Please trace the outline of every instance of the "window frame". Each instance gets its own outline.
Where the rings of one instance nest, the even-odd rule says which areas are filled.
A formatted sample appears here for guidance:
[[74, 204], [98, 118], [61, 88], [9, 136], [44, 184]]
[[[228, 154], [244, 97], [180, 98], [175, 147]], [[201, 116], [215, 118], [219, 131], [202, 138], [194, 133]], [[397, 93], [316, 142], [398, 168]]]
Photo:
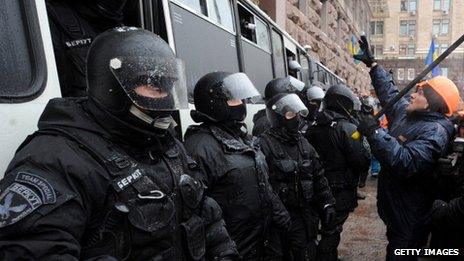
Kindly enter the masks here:
[[[450, 19], [446, 18], [444, 19], [433, 19], [432, 22], [432, 33], [440, 36], [445, 36], [449, 34], [450, 32]], [[446, 33], [444, 33], [444, 26], [446, 23]], [[436, 32], [435, 27], [438, 26], [438, 32]]]
[[[403, 68], [398, 68], [397, 71], [397, 77], [398, 81], [404, 81], [405, 77], [405, 69]], [[400, 79], [400, 75], [402, 76]], [[402, 73], [399, 72], [402, 71]]]
[[223, 30], [228, 32], [234, 35], [236, 35], [236, 31], [235, 16], [234, 10], [232, 4], [233, 3], [229, 0], [228, 1], [231, 7], [232, 23], [233, 26], [232, 31], [228, 28], [221, 24], [215, 21], [208, 16], [208, 5], [207, 0], [204, 0], [206, 5], [206, 10], [207, 14], [198, 13], [198, 12], [182, 2], [182, 0], [170, 0], [171, 3], [176, 5], [191, 13], [200, 18], [222, 29]]
[[[371, 21], [370, 24], [370, 30], [371, 35], [376, 35], [380, 36], [384, 34], [384, 21], [380, 20], [375, 20], [377, 21]], [[381, 30], [377, 30], [379, 29], [379, 25], [381, 25]], [[381, 33], [378, 32], [381, 31]], [[374, 29], [373, 31], [371, 30]]]
[[[400, 12], [416, 12], [417, 10], [417, 0], [401, 0], [400, 3]], [[415, 3], [415, 9], [413, 10], [411, 10], [411, 4], [414, 3]], [[403, 9], [403, 3], [404, 1], [404, 5], [405, 9]]]
[[269, 50], [267, 50], [258, 44], [258, 40], [256, 30], [254, 31], [256, 38], [256, 43], [253, 41], [243, 36], [242, 34], [240, 35], [241, 39], [251, 44], [265, 52], [269, 54], [272, 54], [272, 50], [271, 35], [270, 31], [271, 29], [269, 23], [265, 20], [260, 17], [245, 6], [243, 4], [239, 3], [238, 2], [237, 8], [241, 7], [251, 14], [254, 18], [254, 20], [258, 19], [259, 20], [266, 26], [268, 38], [268, 46]]
[[[404, 37], [415, 36], [417, 31], [416, 28], [417, 25], [416, 20], [400, 20], [400, 26], [399, 35], [400, 37]], [[401, 31], [401, 29], [402, 23], [406, 23], [406, 32], [404, 35]], [[411, 32], [412, 23], [414, 26], [414, 32], [412, 35]]]
[[408, 81], [410, 81], [414, 79], [415, 77], [415, 68], [409, 68], [407, 69], [407, 73], [406, 77]]
[[0, 95], [0, 104], [5, 103], [22, 103], [31, 101], [40, 96], [45, 89], [47, 81], [47, 65], [45, 57], [45, 52], [41, 34], [37, 9], [35, 1], [20, 0], [19, 3], [21, 11], [21, 15], [24, 23], [26, 36], [27, 45], [29, 49], [31, 72], [31, 82], [28, 89], [29, 93], [20, 95], [4, 96]]

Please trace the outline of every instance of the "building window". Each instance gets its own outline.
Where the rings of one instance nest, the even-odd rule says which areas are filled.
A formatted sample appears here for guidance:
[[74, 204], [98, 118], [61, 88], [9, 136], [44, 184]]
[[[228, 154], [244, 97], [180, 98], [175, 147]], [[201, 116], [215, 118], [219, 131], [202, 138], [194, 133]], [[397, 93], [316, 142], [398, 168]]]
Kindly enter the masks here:
[[370, 31], [371, 35], [383, 35], [384, 23], [383, 21], [371, 21], [370, 24]]
[[447, 35], [449, 31], [449, 19], [434, 19], [433, 22], [432, 33], [435, 35]]
[[441, 75], [445, 77], [448, 77], [448, 68], [444, 67], [446, 68], [441, 67], [443, 68], [440, 68], [441, 72]]
[[407, 47], [407, 45], [403, 44], [402, 43], [399, 47], [399, 55], [406, 55]]
[[[385, 12], [386, 8], [386, 3], [381, 1], [375, 1], [370, 3], [372, 11], [374, 12], [381, 13]], [[345, 1], [345, 3], [353, 4], [352, 3], [353, 1]]]
[[409, 44], [407, 48], [407, 53], [405, 54], [412, 56], [410, 55], [414, 55], [415, 49], [415, 48], [414, 44]]
[[417, 0], [401, 0], [400, 7], [401, 11], [415, 12], [416, 10], [416, 6]]
[[405, 78], [404, 77], [405, 69], [403, 68], [398, 68], [397, 73], [397, 79], [400, 81], [404, 81]]
[[450, 0], [434, 0], [434, 10], [450, 11]]
[[373, 55], [377, 57], [378, 56], [382, 56], [383, 54], [383, 45], [373, 45], [372, 47]]
[[416, 21], [414, 20], [401, 20], [400, 23], [400, 36], [413, 36], [415, 35], [416, 27]]
[[408, 68], [407, 75], [407, 79], [410, 81], [414, 79], [415, 77], [415, 69], [413, 68]]
[[413, 56], [415, 52], [415, 48], [414, 44], [401, 44], [399, 47], [399, 54], [402, 55]]

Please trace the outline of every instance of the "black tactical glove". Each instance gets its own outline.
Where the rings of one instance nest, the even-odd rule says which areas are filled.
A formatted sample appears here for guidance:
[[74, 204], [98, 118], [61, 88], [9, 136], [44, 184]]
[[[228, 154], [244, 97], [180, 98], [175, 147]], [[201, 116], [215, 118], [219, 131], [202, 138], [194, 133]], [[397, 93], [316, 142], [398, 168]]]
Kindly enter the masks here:
[[368, 137], [373, 134], [374, 134], [375, 130], [379, 129], [380, 128], [380, 124], [378, 120], [372, 115], [365, 114], [361, 114], [359, 118], [359, 124], [357, 129], [362, 136]]
[[322, 221], [323, 222], [322, 225], [326, 227], [332, 227], [335, 220], [335, 216], [336, 212], [335, 211], [335, 207], [332, 205], [328, 205], [324, 208], [323, 212]]
[[435, 200], [432, 207], [432, 218], [433, 222], [435, 225], [439, 225], [440, 220], [445, 216], [447, 212], [447, 208], [448, 204], [444, 201], [440, 200]]
[[353, 58], [357, 60], [362, 61], [367, 67], [371, 67], [374, 62], [376, 61], [374, 57], [371, 52], [370, 47], [368, 43], [368, 41], [365, 35], [362, 35], [360, 40], [358, 42], [362, 51], [362, 53], [353, 55]]

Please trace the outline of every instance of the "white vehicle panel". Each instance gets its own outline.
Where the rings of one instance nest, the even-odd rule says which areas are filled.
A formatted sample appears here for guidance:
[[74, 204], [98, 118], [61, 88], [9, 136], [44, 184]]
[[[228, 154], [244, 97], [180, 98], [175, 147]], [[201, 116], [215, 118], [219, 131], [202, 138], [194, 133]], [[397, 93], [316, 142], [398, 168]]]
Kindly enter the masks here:
[[56, 68], [52, 42], [51, 39], [45, 3], [43, 0], [37, 0], [36, 4], [39, 21], [40, 30], [44, 48], [47, 70], [46, 86], [42, 94], [38, 97], [31, 101], [22, 103], [0, 104], [0, 127], [2, 134], [0, 137], [1, 150], [0, 148], [0, 178], [3, 178], [4, 173], [17, 148], [24, 140], [28, 135], [33, 133], [37, 128], [37, 122], [45, 106], [51, 98], [57, 97], [61, 96]]

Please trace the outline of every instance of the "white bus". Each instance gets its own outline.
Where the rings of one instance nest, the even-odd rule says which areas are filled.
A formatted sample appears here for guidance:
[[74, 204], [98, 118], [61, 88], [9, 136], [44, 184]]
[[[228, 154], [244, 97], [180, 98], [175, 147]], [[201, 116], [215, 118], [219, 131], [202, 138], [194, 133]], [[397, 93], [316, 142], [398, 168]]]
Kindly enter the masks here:
[[[265, 85], [273, 78], [293, 75], [309, 85], [317, 84], [325, 89], [332, 84], [343, 81], [320, 63], [311, 59], [300, 45], [284, 31], [279, 28], [267, 15], [251, 2], [244, 0], [139, 0], [130, 15], [131, 26], [142, 27], [159, 35], [167, 41], [179, 57], [185, 61], [190, 102], [196, 81], [208, 72], [217, 71], [243, 72], [247, 73], [260, 92], [264, 92]], [[45, 0], [12, 0], [0, 2], [1, 17], [0, 22], [0, 148], [0, 178], [1, 178], [18, 145], [31, 133], [35, 130], [38, 119], [49, 99], [61, 96], [46, 8]], [[255, 104], [248, 105], [248, 115], [246, 121], [251, 129], [251, 119], [255, 112], [263, 107], [262, 101], [257, 100]], [[182, 129], [193, 123], [190, 118], [189, 111], [182, 111], [179, 116]], [[297, 61], [302, 66], [299, 71], [289, 69], [296, 64], [290, 61]]]

